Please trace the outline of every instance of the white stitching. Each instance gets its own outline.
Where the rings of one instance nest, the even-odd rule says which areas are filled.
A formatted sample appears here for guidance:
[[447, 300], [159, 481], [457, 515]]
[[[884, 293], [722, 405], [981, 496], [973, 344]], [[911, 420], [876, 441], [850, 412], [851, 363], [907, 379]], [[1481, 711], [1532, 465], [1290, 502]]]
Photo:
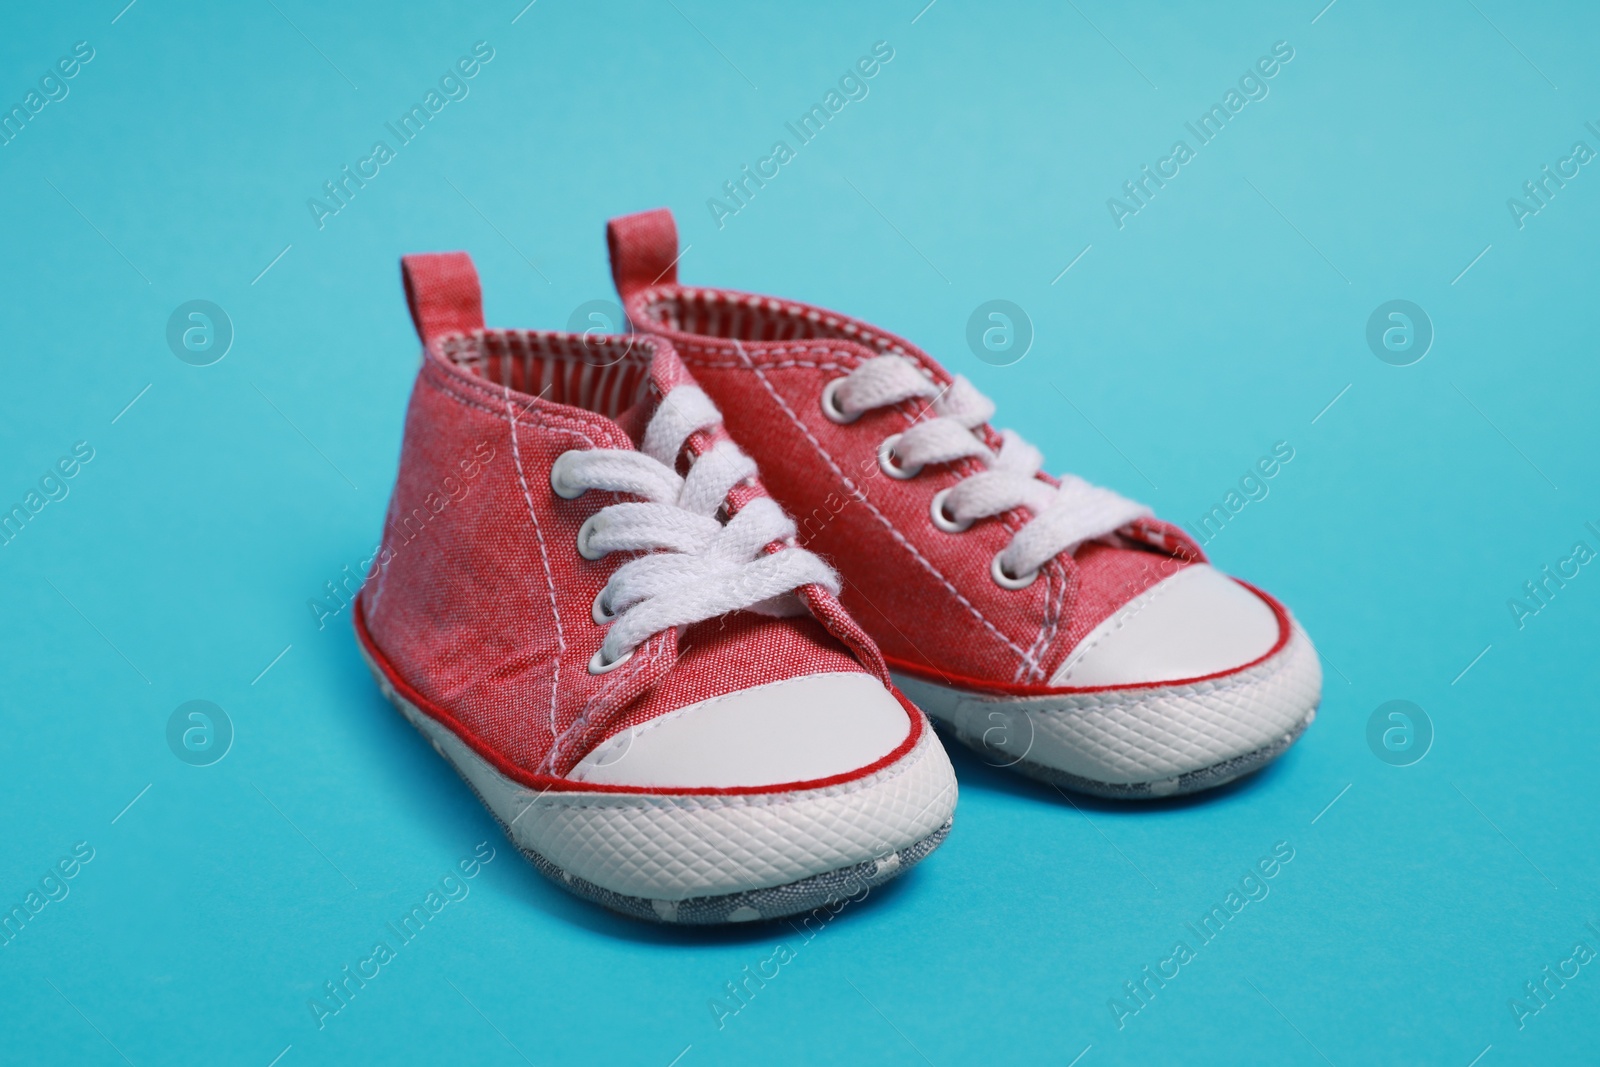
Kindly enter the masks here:
[[1061, 575], [1061, 588], [1050, 610], [1050, 622], [1048, 634], [1044, 636], [1039, 655], [1041, 660], [1036, 661], [1036, 674], [1042, 680], [1048, 675], [1042, 658], [1053, 645], [1068, 614], [1065, 607], [1068, 592], [1072, 585], [1070, 568], [1053, 560], [1049, 565], [1052, 569], [1059, 568]]
[[[813, 336], [801, 339], [803, 343], [789, 346], [763, 346], [763, 357], [792, 354], [820, 357], [831, 361], [795, 359], [772, 361], [764, 358], [759, 367], [736, 338], [711, 342], [688, 338], [675, 340], [674, 345], [686, 365], [710, 368], [730, 368], [754, 370], [777, 400], [777, 394], [764, 378], [763, 370], [802, 368], [849, 372], [860, 361], [831, 348], [829, 344], [879, 342], [869, 346], [911, 357], [895, 338], [867, 327], [797, 305], [762, 297], [730, 297], [718, 290], [681, 289], [682, 296], [750, 308], [759, 312], [783, 312], [837, 331], [843, 336]], [[1046, 592], [1039, 631], [1027, 651], [1003, 635], [990, 621], [904, 539], [869, 502], [868, 506], [904, 546], [947, 587], [966, 608], [1020, 657], [1012, 680], [1045, 675], [1042, 662], [1062, 624], [1064, 600], [1070, 581], [1063, 573], [1052, 604], [1050, 591]], [[846, 483], [853, 485], [837, 468], [822, 447], [780, 398], [779, 404]], [[668, 301], [647, 292], [646, 311], [653, 312]], [[711, 359], [705, 355], [723, 355], [730, 343], [741, 360]], [[972, 473], [978, 468], [974, 461], [966, 459], [952, 468]], [[1006, 516], [997, 516], [1002, 525], [1014, 534], [1020, 529]], [[902, 409], [907, 425], [913, 425], [916, 419]], [[836, 362], [842, 355], [848, 362]]]
[[1067, 574], [1059, 572], [1054, 560], [1041, 569], [1045, 573], [1047, 585], [1040, 628], [1026, 655], [1013, 675], [1013, 683], [1021, 683], [1025, 677], [1043, 676], [1043, 669], [1040, 659], [1046, 652], [1057, 628], [1060, 607], [1070, 580]]
[[[1030, 679], [1045, 680], [1047, 673], [1043, 659], [1054, 645], [1055, 641], [1068, 614], [1065, 608], [1068, 593], [1072, 585], [1072, 569], [1058, 559], [1053, 559], [1041, 568], [1049, 577], [1055, 591], [1053, 596], [1047, 592], [1044, 608], [1044, 615], [1028, 674]], [[1013, 681], [1023, 682], [1020, 670]], [[1059, 587], [1053, 584], [1059, 577]]]
[[[553, 740], [552, 748], [545, 761], [550, 773], [555, 774], [558, 755], [565, 759], [565, 747], [569, 739], [591, 724], [598, 713], [615, 710], [606, 706], [616, 692], [659, 661], [665, 652], [665, 642], [658, 637], [650, 642], [656, 645], [647, 655], [635, 656], [626, 667], [612, 675], [585, 703], [571, 725]], [[579, 757], [579, 761], [595, 749], [590, 748]], [[601, 738], [594, 748], [610, 739]]]
[[1000, 641], [1021, 657], [1028, 654], [999, 630], [928, 560], [895, 527], [843, 471], [815, 437], [768, 381], [761, 368], [746, 356], [741, 345], [734, 340], [735, 349], [744, 357], [746, 368], [751, 370], [782, 410], [801, 431], [823, 459], [855, 497], [860, 500], [897, 541], [931, 574], [936, 577], [952, 596], [961, 604]]
[[557, 691], [561, 662], [566, 650], [560, 612], [547, 550], [523, 469], [517, 435], [517, 421], [509, 386], [502, 386], [515, 466], [539, 546], [558, 643], [558, 652], [552, 673], [549, 724], [553, 743], [551, 753], [555, 751], [554, 743], [558, 735], [556, 722], [557, 702]]

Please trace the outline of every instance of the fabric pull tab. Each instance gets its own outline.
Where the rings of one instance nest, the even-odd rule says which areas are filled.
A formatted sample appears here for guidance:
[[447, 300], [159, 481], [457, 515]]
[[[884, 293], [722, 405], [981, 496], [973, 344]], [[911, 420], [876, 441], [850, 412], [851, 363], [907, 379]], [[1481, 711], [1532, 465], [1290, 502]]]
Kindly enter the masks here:
[[408, 306], [418, 334], [425, 345], [446, 334], [465, 333], [484, 328], [480, 282], [471, 259], [464, 251], [403, 256], [402, 275]]
[[678, 237], [674, 220], [670, 210], [661, 208], [613, 219], [607, 225], [607, 238], [613, 276], [618, 291], [626, 303], [637, 292], [649, 286], [661, 284], [677, 284]]

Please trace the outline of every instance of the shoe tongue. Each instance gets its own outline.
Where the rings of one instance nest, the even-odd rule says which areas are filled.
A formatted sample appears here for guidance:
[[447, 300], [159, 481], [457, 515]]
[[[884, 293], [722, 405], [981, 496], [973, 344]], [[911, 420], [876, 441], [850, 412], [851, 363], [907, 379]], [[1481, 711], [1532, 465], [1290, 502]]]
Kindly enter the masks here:
[[639, 401], [616, 415], [613, 421], [625, 433], [636, 449], [641, 447], [646, 429], [660, 402], [660, 397], [652, 390]]
[[[671, 414], [676, 417], [667, 419], [667, 424], [686, 418], [694, 419], [701, 414], [701, 406], [708, 403], [673, 348], [658, 340], [650, 366], [650, 389], [631, 406], [619, 412], [613, 420], [639, 451], [644, 451], [651, 425], [662, 412], [661, 407], [664, 400], [675, 389], [693, 385], [698, 404], [686, 397]], [[683, 458], [681, 453], [677, 458], [678, 466], [682, 467]], [[667, 462], [666, 455], [655, 457]]]
[[696, 384], [674, 350], [668, 344], [653, 338], [655, 347], [649, 371], [650, 387], [639, 401], [616, 415], [613, 421], [628, 437], [636, 449], [642, 449], [646, 433], [652, 420], [660, 408], [664, 397], [680, 386]]

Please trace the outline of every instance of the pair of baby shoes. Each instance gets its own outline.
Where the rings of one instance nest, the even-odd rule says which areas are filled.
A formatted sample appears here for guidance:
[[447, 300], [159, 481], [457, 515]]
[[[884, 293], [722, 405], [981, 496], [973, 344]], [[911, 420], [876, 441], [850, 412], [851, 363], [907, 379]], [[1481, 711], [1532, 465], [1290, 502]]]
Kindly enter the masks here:
[[676, 226], [664, 209], [614, 220], [608, 230], [613, 274], [634, 332], [617, 336], [485, 329], [477, 273], [462, 252], [404, 258], [408, 306], [424, 347], [378, 562], [352, 613], [361, 648], [386, 695], [469, 783], [525, 856], [560, 886], [617, 911], [653, 921], [704, 924], [784, 917], [853, 897], [908, 870], [945, 840], [957, 802], [956, 776], [924, 713], [992, 763], [1077, 791], [1124, 798], [1171, 796], [1228, 782], [1274, 759], [1310, 724], [1320, 697], [1320, 664], [1308, 639], [1277, 600], [1210, 567], [1195, 541], [1138, 504], [1075, 477], [1042, 474], [1040, 453], [1012, 431], [992, 429], [993, 403], [909, 342], [852, 318], [775, 298], [678, 285]]

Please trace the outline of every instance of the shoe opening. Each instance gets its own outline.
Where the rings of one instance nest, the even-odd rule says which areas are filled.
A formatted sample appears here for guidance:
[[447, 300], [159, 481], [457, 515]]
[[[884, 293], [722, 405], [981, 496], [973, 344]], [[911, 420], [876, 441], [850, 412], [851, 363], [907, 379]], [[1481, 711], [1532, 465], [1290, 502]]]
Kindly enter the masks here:
[[648, 291], [642, 309], [643, 318], [658, 328], [687, 334], [750, 342], [825, 340], [848, 340], [886, 353], [907, 355], [902, 342], [863, 323], [812, 307], [768, 297], [722, 290], [679, 288]]
[[516, 391], [614, 418], [643, 401], [649, 392], [651, 362], [656, 349], [651, 339], [644, 335], [596, 335], [538, 331], [482, 330], [443, 338], [439, 352], [448, 361], [474, 375]]

